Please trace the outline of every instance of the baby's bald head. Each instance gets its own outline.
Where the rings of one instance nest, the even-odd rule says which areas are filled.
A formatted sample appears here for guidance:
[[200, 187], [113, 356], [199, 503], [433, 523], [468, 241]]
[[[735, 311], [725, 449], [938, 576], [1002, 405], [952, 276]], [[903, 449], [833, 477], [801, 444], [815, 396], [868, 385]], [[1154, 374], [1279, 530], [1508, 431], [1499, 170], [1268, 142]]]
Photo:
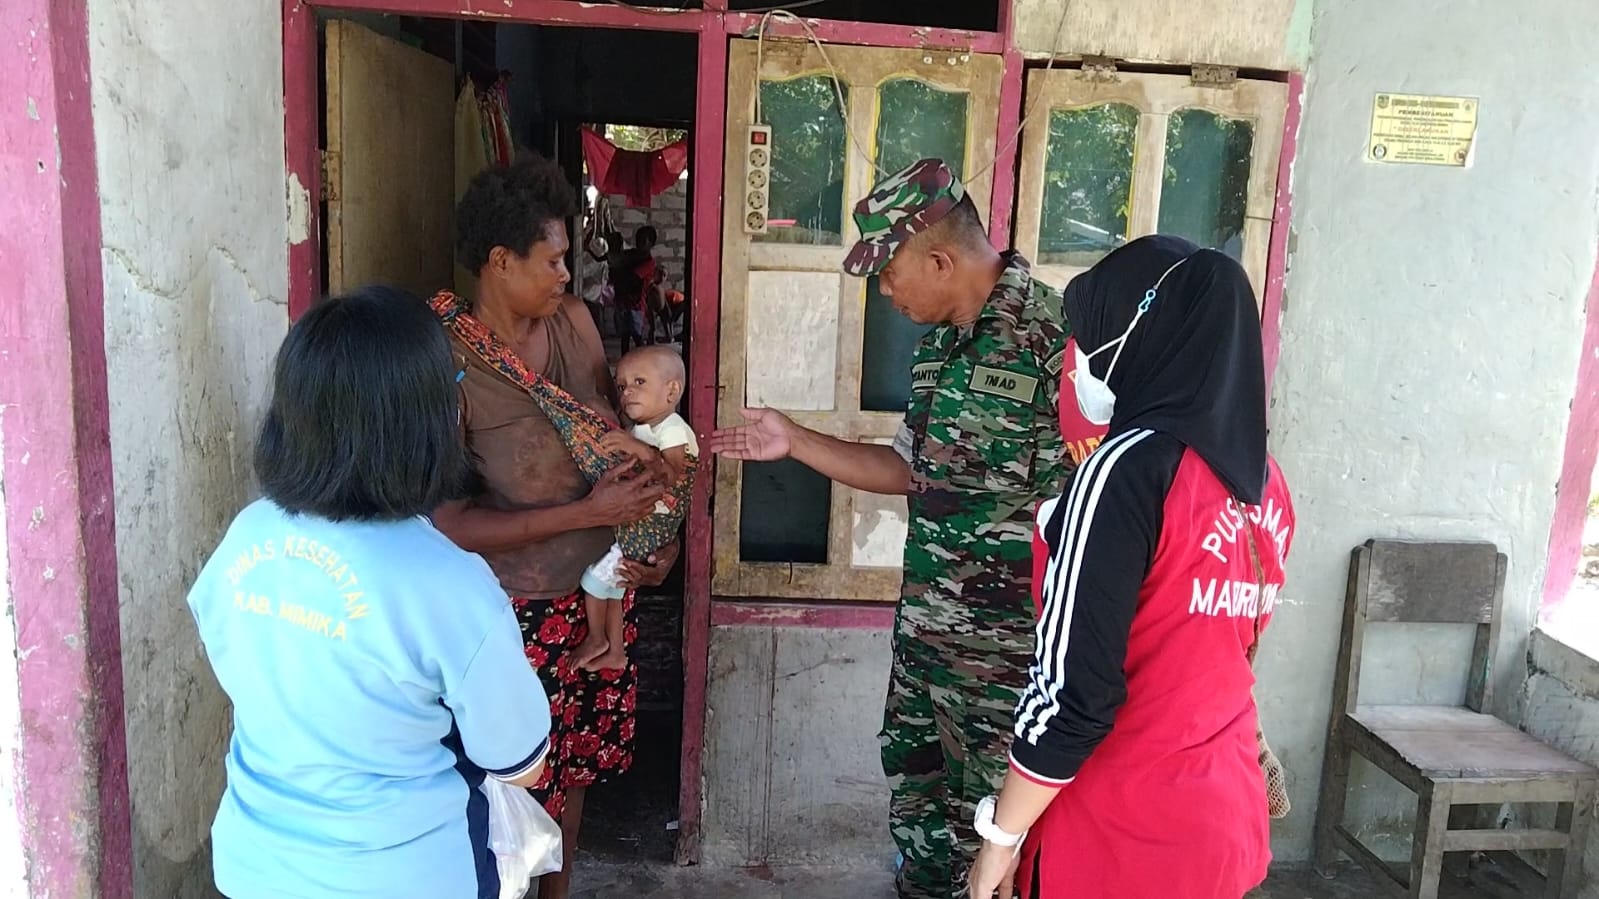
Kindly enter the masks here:
[[634, 349], [624, 356], [619, 367], [630, 363], [649, 366], [649, 370], [665, 381], [676, 381], [681, 387], [686, 381], [686, 368], [681, 356], [669, 346], [661, 345], [647, 345]]

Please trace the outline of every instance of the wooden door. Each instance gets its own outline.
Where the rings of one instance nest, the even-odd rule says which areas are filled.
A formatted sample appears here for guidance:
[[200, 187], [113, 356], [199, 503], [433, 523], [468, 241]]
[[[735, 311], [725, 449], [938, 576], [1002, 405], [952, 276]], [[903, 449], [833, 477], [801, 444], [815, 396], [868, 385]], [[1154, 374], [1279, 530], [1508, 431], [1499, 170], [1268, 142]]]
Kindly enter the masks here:
[[1286, 105], [1286, 84], [1239, 79], [1226, 86], [1198, 86], [1188, 76], [1139, 74], [1087, 69], [1034, 71], [1029, 77], [1027, 99], [1031, 113], [1023, 139], [1016, 242], [1043, 280], [1059, 288], [1118, 245], [1137, 237], [1157, 232], [1175, 234], [1231, 254], [1244, 265], [1260, 303], [1263, 290]]
[[453, 283], [454, 145], [454, 68], [451, 63], [347, 21], [333, 20], [326, 23], [326, 145], [329, 290], [336, 292], [376, 281], [402, 286], [425, 297]]
[[[981, 171], [968, 186], [978, 210], [989, 210], [1002, 62], [997, 56], [956, 52], [829, 46], [826, 60], [813, 44], [768, 39], [758, 68], [755, 42], [735, 39], [730, 49], [718, 421], [723, 426], [739, 423], [741, 406], [765, 406], [784, 410], [804, 425], [841, 438], [888, 443], [898, 428], [908, 399], [910, 360], [922, 330], [897, 314], [871, 281], [842, 275], [842, 261], [859, 234], [848, 212], [880, 176], [928, 156], [944, 157], [961, 173]], [[794, 462], [740, 464], [722, 459], [716, 466], [713, 593], [723, 596], [894, 601], [898, 596], [906, 522], [905, 499], [878, 497], [833, 484]], [[761, 123], [772, 126], [771, 232], [754, 238], [743, 231], [744, 145], [759, 100]]]

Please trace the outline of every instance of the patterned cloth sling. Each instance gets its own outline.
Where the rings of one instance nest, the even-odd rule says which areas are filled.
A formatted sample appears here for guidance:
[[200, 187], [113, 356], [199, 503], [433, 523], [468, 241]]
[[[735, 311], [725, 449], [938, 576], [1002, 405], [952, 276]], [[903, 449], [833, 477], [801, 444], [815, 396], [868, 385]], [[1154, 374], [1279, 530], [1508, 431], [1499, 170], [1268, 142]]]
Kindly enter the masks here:
[[[1281, 819], [1287, 816], [1291, 808], [1287, 787], [1285, 769], [1269, 745], [1257, 717], [1258, 760], [1265, 776], [1269, 816], [1274, 819]], [[1241, 528], [1246, 532], [1248, 546], [1257, 584], [1257, 602], [1260, 606], [1254, 619], [1254, 638], [1245, 654], [1249, 664], [1253, 668], [1262, 632], [1262, 616], [1265, 612], [1264, 573], [1252, 527], [1246, 516]], [[1245, 507], [1242, 503], [1235, 500], [1241, 511]]]
[[[628, 466], [634, 461], [626, 454], [608, 454], [598, 445], [608, 432], [619, 429], [597, 412], [543, 376], [530, 370], [517, 354], [487, 326], [470, 314], [469, 303], [445, 290], [429, 302], [445, 326], [480, 359], [519, 388], [525, 390], [556, 429], [577, 466], [592, 485], [616, 465]], [[615, 538], [626, 558], [641, 561], [677, 537], [677, 526], [687, 508], [697, 462], [692, 456], [683, 476], [662, 499], [670, 511], [667, 516], [654, 515], [615, 528]]]

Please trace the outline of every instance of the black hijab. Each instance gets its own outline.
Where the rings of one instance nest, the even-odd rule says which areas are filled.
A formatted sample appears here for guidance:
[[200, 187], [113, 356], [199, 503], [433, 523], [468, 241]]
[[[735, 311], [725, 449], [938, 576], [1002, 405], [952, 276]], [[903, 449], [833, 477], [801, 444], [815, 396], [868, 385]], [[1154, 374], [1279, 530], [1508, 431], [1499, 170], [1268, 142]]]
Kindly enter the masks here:
[[[1070, 283], [1064, 294], [1064, 313], [1083, 352], [1092, 353], [1126, 331], [1147, 291], [1171, 268], [1150, 307], [1130, 335], [1107, 382], [1117, 397], [1107, 437], [1137, 428], [1170, 433], [1199, 454], [1234, 495], [1248, 504], [1261, 503], [1267, 476], [1265, 376], [1259, 314], [1248, 278], [1240, 264], [1222, 253], [1201, 248], [1181, 238], [1160, 235], [1141, 238], [1119, 248]], [[1103, 380], [1117, 350], [1109, 349], [1089, 361], [1092, 373]]]

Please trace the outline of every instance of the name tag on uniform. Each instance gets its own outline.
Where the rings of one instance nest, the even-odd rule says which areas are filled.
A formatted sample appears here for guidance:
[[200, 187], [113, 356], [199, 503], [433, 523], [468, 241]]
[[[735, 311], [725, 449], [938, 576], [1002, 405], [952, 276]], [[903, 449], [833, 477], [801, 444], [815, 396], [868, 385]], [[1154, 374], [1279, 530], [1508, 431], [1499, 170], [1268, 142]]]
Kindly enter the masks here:
[[1029, 405], [1034, 398], [1038, 385], [1038, 378], [1002, 369], [979, 365], [974, 367], [968, 388], [975, 392], [1008, 398]]
[[1045, 371], [1054, 376], [1059, 376], [1064, 366], [1065, 356], [1065, 352], [1063, 349], [1046, 362], [1044, 366]]
[[916, 390], [930, 389], [936, 386], [942, 366], [938, 361], [914, 365], [911, 369], [911, 389]]

